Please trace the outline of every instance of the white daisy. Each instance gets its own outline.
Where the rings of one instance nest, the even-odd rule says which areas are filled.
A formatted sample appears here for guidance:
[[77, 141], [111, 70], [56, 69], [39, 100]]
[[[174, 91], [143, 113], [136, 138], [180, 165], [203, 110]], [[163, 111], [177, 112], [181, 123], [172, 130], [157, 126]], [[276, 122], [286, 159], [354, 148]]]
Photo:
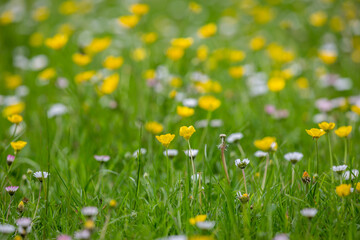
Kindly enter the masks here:
[[[178, 150], [174, 149], [168, 149], [168, 154], [169, 158], [173, 158], [177, 156], [178, 154]], [[164, 150], [163, 155], [166, 156], [167, 152], [166, 154], [166, 150], [165, 152]]]
[[0, 233], [5, 234], [10, 234], [14, 232], [15, 231], [15, 227], [13, 225], [7, 224], [0, 224]]
[[265, 152], [258, 150], [260, 151], [256, 151], [254, 154], [255, 157], [262, 158], [267, 156], [268, 154], [269, 153]]
[[217, 128], [223, 126], [223, 121], [220, 119], [215, 119], [210, 121], [210, 126], [214, 128]]
[[88, 230], [81, 230], [83, 231], [78, 231], [74, 233], [74, 237], [77, 239], [90, 239], [91, 234], [90, 233]]
[[55, 104], [53, 104], [50, 108], [47, 113], [48, 118], [51, 118], [56, 116], [60, 116], [66, 114], [68, 111], [67, 107], [63, 104], [59, 103]]
[[83, 215], [89, 217], [96, 216], [98, 214], [98, 210], [97, 207], [90, 206], [88, 207], [81, 208], [83, 209], [81, 211]]
[[[147, 152], [148, 151], [144, 148], [141, 148], [140, 151], [141, 155], [145, 155]], [[137, 158], [139, 153], [139, 149], [135, 151], [132, 155], [134, 158]]]
[[239, 132], [237, 133], [233, 133], [228, 136], [227, 141], [229, 143], [233, 143], [238, 141], [242, 139], [243, 138], [243, 134]]
[[159, 240], [186, 240], [188, 239], [186, 235], [174, 235], [170, 236], [162, 238], [156, 239]]
[[356, 169], [353, 169], [351, 172], [351, 175], [350, 172], [350, 171], [346, 171], [343, 175], [343, 177], [346, 179], [344, 180], [349, 180], [351, 177], [351, 181], [352, 180], [358, 177], [359, 173], [360, 172]]
[[235, 160], [235, 164], [238, 168], [242, 169], [246, 168], [246, 167], [250, 162], [250, 160], [246, 158], [242, 160], [241, 159], [237, 159]]
[[190, 158], [190, 157], [195, 158], [196, 158], [197, 154], [198, 154], [198, 150], [196, 149], [191, 149], [191, 151], [187, 150], [184, 151], [184, 152], [186, 155], [187, 156]]
[[295, 164], [303, 158], [303, 154], [298, 152], [291, 152], [284, 155], [284, 157], [285, 159], [293, 164]]
[[339, 174], [341, 174], [346, 170], [348, 166], [346, 165], [340, 165], [338, 166], [333, 166], [332, 169], [333, 171]]
[[110, 160], [110, 156], [106, 155], [94, 155], [95, 160], [99, 162], [106, 162]]
[[214, 221], [204, 221], [202, 222], [197, 222], [196, 225], [199, 229], [206, 230], [211, 230], [213, 227], [214, 229], [215, 223]]
[[317, 214], [318, 210], [314, 208], [306, 208], [304, 209], [303, 209], [300, 211], [301, 215], [308, 218], [312, 218]]
[[47, 172], [38, 171], [34, 173], [33, 176], [39, 180], [41, 182], [44, 180], [42, 179], [47, 179], [50, 174]]

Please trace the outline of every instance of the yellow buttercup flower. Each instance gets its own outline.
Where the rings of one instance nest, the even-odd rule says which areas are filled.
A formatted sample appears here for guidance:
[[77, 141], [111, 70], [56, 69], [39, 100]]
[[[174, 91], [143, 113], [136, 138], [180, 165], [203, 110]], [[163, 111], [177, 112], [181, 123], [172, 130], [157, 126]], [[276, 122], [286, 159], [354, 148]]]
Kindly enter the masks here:
[[12, 148], [14, 149], [15, 153], [16, 153], [23, 149], [27, 144], [27, 142], [23, 141], [15, 141], [17, 142], [12, 142], [10, 143]]
[[105, 94], [109, 94], [113, 93], [116, 89], [118, 85], [119, 81], [119, 77], [118, 73], [115, 73], [105, 78], [102, 84], [99, 89], [100, 93]]
[[206, 220], [207, 216], [208, 215], [197, 215], [196, 217], [192, 218], [189, 219], [190, 224], [193, 225], [194, 225], [198, 222], [204, 222]]
[[324, 25], [326, 23], [327, 19], [327, 14], [325, 12], [321, 11], [317, 11], [317, 12], [312, 13], [310, 16], [309, 20], [312, 25], [316, 27], [320, 27]]
[[93, 220], [89, 219], [85, 221], [84, 226], [85, 229], [92, 230], [95, 228], [95, 224]]
[[213, 111], [220, 107], [221, 103], [221, 101], [214, 97], [209, 95], [205, 96], [200, 97], [198, 101], [199, 107], [205, 110], [209, 111]]
[[181, 78], [177, 77], [173, 77], [170, 82], [170, 85], [175, 88], [178, 88], [182, 86], [182, 82]]
[[143, 42], [148, 43], [146, 44], [150, 44], [156, 41], [158, 37], [157, 33], [153, 32], [151, 32], [143, 34], [141, 38]]
[[335, 130], [335, 134], [340, 137], [345, 138], [343, 137], [348, 137], [352, 130], [352, 126], [343, 126]]
[[184, 49], [189, 48], [193, 43], [193, 38], [189, 37], [187, 38], [180, 38], [172, 39], [171, 41], [171, 45], [174, 47], [176, 47]]
[[173, 134], [168, 133], [168, 134], [157, 136], [156, 135], [156, 139], [165, 147], [168, 148], [169, 144], [172, 142], [175, 137], [175, 135]]
[[111, 208], [115, 208], [117, 205], [117, 201], [113, 199], [111, 201], [110, 199], [109, 205]]
[[32, 16], [34, 20], [40, 22], [44, 21], [49, 18], [50, 13], [49, 9], [47, 7], [43, 6], [38, 8], [34, 11]]
[[104, 60], [103, 65], [104, 67], [108, 69], [113, 70], [117, 69], [121, 67], [123, 63], [124, 62], [123, 57], [119, 56], [120, 57], [110, 56], [109, 56]]
[[36, 32], [34, 33], [30, 36], [29, 43], [32, 47], [38, 47], [42, 45], [44, 40], [44, 38], [43, 34], [39, 32]]
[[139, 47], [141, 48], [136, 48], [132, 53], [132, 57], [135, 61], [140, 62], [138, 61], [143, 61], [146, 57], [147, 56], [146, 49], [144, 48]]
[[7, 25], [13, 22], [14, 18], [14, 14], [10, 9], [9, 11], [5, 11], [1, 13], [0, 18], [0, 25]]
[[82, 72], [76, 75], [75, 76], [75, 82], [79, 84], [90, 80], [96, 73], [96, 71], [91, 70], [89, 71]]
[[196, 132], [195, 128], [193, 126], [185, 127], [187, 126], [182, 126], [179, 131], [179, 135], [183, 137], [185, 138], [183, 139], [189, 140], [191, 136], [192, 136], [194, 132]]
[[255, 140], [254, 143], [255, 147], [263, 151], [276, 151], [278, 147], [275, 137], [264, 137], [263, 139]]
[[285, 80], [283, 78], [277, 77], [273, 77], [271, 78], [270, 78], [267, 84], [270, 91], [274, 92], [278, 92], [284, 89], [285, 87]]
[[89, 45], [87, 45], [84, 49], [84, 51], [88, 54], [92, 55], [93, 54], [99, 53], [99, 52], [103, 51], [109, 47], [112, 41], [113, 40], [109, 37], [105, 37], [101, 38], [94, 38]]
[[301, 89], [305, 89], [309, 88], [309, 83], [308, 79], [304, 77], [301, 77], [297, 79], [296, 82], [297, 87]]
[[45, 45], [55, 50], [58, 50], [64, 47], [68, 40], [68, 37], [66, 35], [62, 34], [57, 34], [51, 38], [47, 38], [45, 41]]
[[260, 36], [259, 36], [252, 38], [249, 44], [250, 48], [255, 51], [262, 49], [265, 45], [266, 41], [264, 37]]
[[177, 114], [180, 116], [186, 118], [184, 117], [189, 117], [193, 115], [194, 115], [194, 109], [184, 106], [177, 106]]
[[306, 129], [307, 134], [313, 137], [313, 139], [317, 139], [324, 135], [326, 132], [322, 129], [314, 128], [312, 128], [309, 130]]
[[176, 90], [172, 90], [169, 94], [169, 98], [174, 99], [176, 97], [177, 93], [177, 91]]
[[137, 15], [129, 15], [127, 16], [122, 16], [118, 18], [118, 23], [125, 28], [134, 28], [138, 23], [140, 19]]
[[210, 23], [208, 24], [207, 24], [203, 26], [200, 29], [199, 28], [197, 34], [198, 32], [199, 37], [203, 38], [207, 38], [213, 36], [217, 31], [217, 27], [215, 23]]
[[197, 50], [197, 58], [201, 61], [205, 61], [207, 59], [208, 55], [208, 47], [205, 45], [201, 45]]
[[318, 56], [324, 63], [330, 65], [328, 64], [332, 64], [336, 61], [337, 57], [337, 53], [335, 51], [327, 50], [320, 50], [318, 54]]
[[360, 115], [360, 107], [356, 105], [352, 105], [354, 106], [351, 106], [351, 111], [359, 115]]
[[70, 15], [76, 12], [78, 9], [77, 3], [71, 0], [67, 1], [66, 1], [61, 4], [59, 8], [59, 12], [64, 15]]
[[202, 10], [201, 4], [200, 6], [198, 3], [194, 2], [190, 2], [188, 6], [189, 6], [190, 11], [192, 11], [194, 13], [200, 13]]
[[89, 55], [85, 54], [78, 53], [74, 53], [72, 56], [72, 59], [74, 63], [80, 66], [84, 66], [89, 64], [91, 61], [91, 57]]
[[149, 122], [145, 124], [145, 129], [149, 132], [155, 135], [156, 134], [158, 134], [162, 132], [163, 130], [163, 125], [157, 122], [153, 121], [151, 122]]
[[349, 184], [342, 184], [336, 187], [336, 194], [341, 197], [345, 197], [349, 195], [350, 195], [351, 191], [351, 185]]
[[243, 67], [241, 66], [233, 66], [235, 67], [230, 67], [229, 70], [229, 75], [233, 78], [240, 78], [244, 75], [245, 71]]
[[245, 52], [244, 52], [240, 50], [230, 50], [229, 52], [229, 56], [228, 56], [230, 61], [233, 62], [235, 62], [242, 61], [246, 56]]
[[50, 67], [51, 68], [46, 68], [46, 69], [39, 73], [38, 77], [40, 80], [47, 81], [55, 77], [56, 75], [56, 71], [55, 69]]
[[178, 60], [182, 58], [184, 54], [184, 52], [183, 48], [175, 47], [169, 47], [166, 52], [166, 56], [170, 59], [174, 61]]
[[149, 6], [146, 4], [136, 3], [138, 4], [134, 4], [130, 6], [130, 12], [136, 15], [137, 15], [141, 16], [147, 14], [149, 10]]
[[330, 123], [326, 122], [322, 122], [318, 124], [319, 127], [326, 132], [327, 132], [334, 129], [335, 125], [335, 123], [331, 122]]
[[355, 188], [357, 192], [360, 192], [360, 182], [357, 183]]
[[23, 117], [21, 115], [15, 114], [14, 115], [8, 116], [8, 120], [12, 123], [17, 124], [21, 123], [23, 121]]
[[4, 108], [2, 114], [3, 112], [3, 116], [7, 117], [12, 115], [19, 114], [25, 109], [25, 104], [22, 102], [16, 104], [10, 105]]
[[5, 78], [6, 87], [11, 90], [15, 89], [22, 84], [22, 79], [20, 75], [6, 75]]

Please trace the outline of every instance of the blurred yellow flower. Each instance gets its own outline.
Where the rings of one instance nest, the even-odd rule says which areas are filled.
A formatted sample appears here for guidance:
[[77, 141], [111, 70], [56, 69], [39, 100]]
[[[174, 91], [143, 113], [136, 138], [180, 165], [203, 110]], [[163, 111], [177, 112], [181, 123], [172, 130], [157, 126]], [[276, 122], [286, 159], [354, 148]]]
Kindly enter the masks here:
[[268, 87], [270, 91], [274, 92], [278, 92], [284, 89], [285, 87], [285, 80], [283, 78], [277, 77], [274, 77], [270, 78], [267, 84]]
[[22, 79], [20, 75], [13, 74], [15, 75], [6, 75], [5, 78], [5, 83], [7, 88], [11, 90], [15, 89], [22, 84]]
[[174, 61], [178, 60], [182, 58], [184, 54], [184, 52], [183, 48], [175, 47], [169, 47], [166, 52], [166, 56], [170, 59]]
[[113, 40], [109, 37], [105, 37], [101, 38], [94, 38], [89, 45], [87, 45], [84, 49], [84, 51], [88, 54], [92, 55], [93, 54], [99, 53], [99, 52], [103, 51], [109, 47], [112, 41]]
[[141, 16], [147, 14], [149, 10], [149, 6], [146, 4], [136, 3], [138, 4], [135, 4], [131, 5], [129, 11], [130, 9], [130, 12], [136, 15], [137, 15]]
[[335, 51], [325, 50], [320, 50], [318, 54], [318, 57], [326, 64], [332, 64], [336, 61], [337, 57], [337, 53]]
[[146, 49], [144, 48], [139, 47], [141, 48], [136, 48], [132, 53], [132, 57], [135, 61], [140, 62], [138, 61], [143, 61], [146, 57], [147, 56]]
[[177, 77], [172, 77], [172, 79], [170, 81], [170, 85], [175, 88], [178, 88], [182, 86], [182, 82], [181, 78]]
[[189, 219], [190, 224], [193, 225], [194, 225], [198, 222], [204, 222], [206, 220], [207, 216], [208, 215], [197, 215], [196, 217], [192, 218]]
[[186, 118], [184, 117], [189, 117], [193, 115], [194, 115], [194, 109], [184, 106], [177, 106], [177, 114], [180, 116]]
[[75, 76], [75, 82], [78, 84], [88, 81], [96, 74], [96, 71], [92, 70], [88, 71], [87, 71], [79, 73], [76, 75]]
[[169, 144], [172, 142], [175, 137], [175, 135], [173, 134], [168, 133], [168, 134], [157, 136], [156, 135], [156, 139], [165, 147], [168, 148]]
[[17, 124], [21, 123], [23, 121], [23, 117], [22, 116], [18, 114], [16, 114], [8, 116], [8, 120], [12, 123]]
[[41, 6], [43, 7], [39, 7], [34, 11], [32, 16], [34, 20], [40, 22], [44, 21], [49, 18], [50, 13], [49, 9], [45, 6]]
[[229, 59], [231, 62], [235, 62], [242, 61], [245, 57], [246, 56], [245, 52], [244, 52], [240, 50], [230, 50], [229, 53]]
[[43, 71], [39, 73], [38, 77], [40, 80], [47, 81], [55, 77], [56, 75], [56, 70], [54, 68], [50, 67], [43, 70]]
[[182, 126], [179, 131], [179, 135], [183, 137], [185, 140], [189, 140], [192, 135], [196, 132], [195, 128], [192, 126], [186, 127], [188, 126]]
[[72, 59], [74, 63], [80, 66], [84, 66], [89, 64], [91, 61], [92, 60], [90, 56], [86, 54], [79, 53], [75, 53], [72, 55]]
[[12, 115], [19, 114], [25, 109], [25, 104], [22, 102], [16, 104], [10, 105], [4, 108], [2, 114], [3, 112], [3, 116], [7, 117]]
[[162, 132], [163, 130], [163, 125], [157, 122], [153, 121], [149, 122], [148, 121], [145, 125], [145, 129], [149, 132], [155, 135], [156, 134], [158, 134]]
[[312, 136], [313, 139], [317, 139], [324, 135], [326, 132], [322, 129], [314, 128], [312, 128], [309, 130], [306, 129], [307, 134], [311, 136]]
[[109, 56], [104, 60], [103, 65], [104, 67], [108, 69], [113, 70], [120, 68], [123, 64], [124, 60], [123, 61], [123, 57], [119, 56], [120, 57], [110, 56]]
[[209, 111], [213, 111], [220, 107], [221, 103], [221, 101], [214, 97], [209, 95], [205, 95], [205, 96], [200, 97], [198, 101], [199, 107], [205, 110]]
[[57, 34], [51, 38], [47, 38], [45, 41], [45, 44], [46, 46], [55, 50], [59, 50], [59, 49], [63, 48], [68, 41], [68, 37], [65, 35], [61, 34]]
[[208, 55], [208, 47], [205, 45], [201, 45], [197, 50], [197, 58], [201, 61], [205, 61], [207, 59]]
[[316, 27], [320, 27], [324, 25], [326, 23], [327, 19], [327, 14], [325, 12], [321, 11], [317, 11], [317, 12], [312, 13], [309, 18], [310, 23], [314, 26]]
[[68, 0], [70, 1], [66, 1], [62, 2], [59, 8], [59, 12], [64, 15], [70, 15], [75, 13], [76, 11], [77, 13], [78, 7], [75, 1]]
[[119, 81], [119, 77], [118, 73], [115, 73], [105, 78], [102, 84], [99, 89], [100, 93], [105, 94], [109, 94], [113, 93], [116, 89], [118, 85]]
[[176, 90], [172, 90], [169, 94], [169, 98], [174, 99], [176, 97], [177, 93], [177, 91]]
[[200, 6], [198, 3], [191, 1], [188, 6], [189, 6], [190, 11], [192, 11], [194, 13], [200, 13], [202, 10], [201, 4]]
[[210, 23], [208, 24], [207, 24], [198, 29], [198, 30], [197, 34], [198, 32], [199, 37], [203, 38], [207, 38], [213, 36], [217, 31], [217, 27], [215, 23]]
[[34, 33], [30, 36], [29, 43], [32, 47], [37, 47], [41, 46], [44, 40], [44, 38], [43, 34], [39, 32], [36, 32]]
[[352, 131], [352, 126], [343, 126], [335, 130], [335, 134], [340, 137], [342, 138], [347, 137], [349, 136]]
[[340, 197], [345, 197], [349, 195], [350, 195], [351, 191], [351, 184], [342, 184], [336, 187], [336, 194]]
[[156, 41], [158, 37], [157, 33], [153, 32], [151, 32], [143, 34], [141, 38], [144, 43], [150, 44]]
[[254, 18], [254, 19], [257, 23], [264, 24], [269, 22], [274, 18], [274, 14], [273, 10], [268, 7], [266, 7], [258, 6], [254, 8], [251, 13]]
[[329, 123], [324, 121], [324, 122], [319, 123], [318, 126], [323, 130], [326, 132], [327, 132], [334, 129], [335, 127], [335, 123], [331, 122]]
[[229, 75], [233, 78], [240, 78], [244, 75], [245, 71], [243, 67], [241, 66], [232, 66], [234, 67], [230, 67], [229, 70]]
[[0, 18], [0, 25], [7, 25], [13, 22], [14, 18], [14, 13], [12, 11], [8, 10], [9, 11], [5, 11], [1, 13]]
[[351, 106], [351, 111], [359, 115], [360, 115], [360, 107], [356, 105], [352, 105], [354, 106]]
[[309, 88], [309, 84], [308, 79], [304, 77], [301, 77], [297, 79], [296, 82], [297, 87], [301, 89], [305, 89]]
[[263, 151], [276, 151], [278, 147], [275, 137], [264, 137], [263, 139], [255, 140], [254, 143], [255, 147]]
[[193, 43], [193, 38], [189, 37], [187, 38], [176, 38], [171, 40], [171, 45], [174, 47], [176, 47], [184, 49], [189, 48]]
[[345, 24], [343, 20], [340, 16], [333, 16], [330, 21], [330, 25], [331, 29], [335, 32], [340, 32], [344, 30], [345, 26]]
[[93, 230], [95, 228], [95, 224], [93, 220], [89, 219], [87, 220], [86, 220], [84, 224], [84, 228], [88, 230]]
[[111, 208], [115, 208], [117, 205], [117, 201], [113, 199], [111, 201], [110, 199], [109, 205]]
[[74, 31], [74, 27], [72, 25], [68, 24], [64, 24], [60, 25], [58, 32], [61, 34], [68, 36], [70, 36]]
[[360, 182], [357, 183], [355, 188], [357, 192], [360, 192]]
[[129, 15], [127, 16], [122, 16], [118, 18], [118, 23], [125, 28], [134, 28], [138, 23], [140, 19], [137, 15]]
[[193, 236], [189, 236], [188, 239], [189, 240], [215, 240], [214, 236], [210, 235], [191, 235]]
[[12, 148], [14, 149], [15, 153], [16, 153], [23, 149], [27, 144], [27, 142], [23, 141], [15, 141], [17, 142], [12, 142], [10, 143]]
[[145, 71], [144, 74], [143, 73], [145, 79], [154, 79], [156, 77], [156, 73], [154, 69], [149, 69]]

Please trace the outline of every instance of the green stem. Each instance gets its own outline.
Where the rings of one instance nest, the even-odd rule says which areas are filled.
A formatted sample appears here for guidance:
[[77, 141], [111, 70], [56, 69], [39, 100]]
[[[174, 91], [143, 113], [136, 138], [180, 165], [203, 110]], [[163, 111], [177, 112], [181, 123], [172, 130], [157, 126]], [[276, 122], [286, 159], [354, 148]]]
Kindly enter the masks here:
[[33, 218], [32, 218], [34, 222], [34, 220], [35, 218], [37, 213], [40, 201], [41, 196], [42, 184], [44, 183], [40, 182], [40, 186], [39, 191], [38, 201], [36, 207]]
[[267, 171], [269, 163], [269, 152], [266, 157], [266, 162], [264, 175], [262, 184], [261, 188], [263, 192], [265, 186], [266, 180]]
[[319, 174], [319, 162], [318, 147], [318, 139], [316, 139], [316, 167], [317, 171], [316, 169], [317, 172], [315, 173]]
[[[330, 135], [329, 134], [331, 133], [327, 133], [327, 139], [329, 148], [330, 162], [331, 168], [333, 167], [333, 161], [332, 150], [330, 138]], [[331, 169], [331, 177], [332, 185], [334, 182], [334, 173]]]
[[345, 144], [344, 159], [344, 164], [346, 165], [347, 160], [347, 156], [348, 146], [347, 138], [344, 138]]
[[244, 179], [245, 191], [246, 195], [248, 193], [247, 190], [246, 180], [245, 173], [244, 169], [242, 169], [243, 179]]

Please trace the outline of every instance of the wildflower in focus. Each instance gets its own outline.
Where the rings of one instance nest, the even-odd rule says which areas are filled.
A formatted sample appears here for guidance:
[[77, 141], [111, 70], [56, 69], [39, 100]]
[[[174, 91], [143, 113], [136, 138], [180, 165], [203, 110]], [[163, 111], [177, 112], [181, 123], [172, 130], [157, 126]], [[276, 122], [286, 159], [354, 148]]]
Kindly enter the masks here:
[[307, 184], [311, 182], [311, 179], [309, 175], [306, 171], [304, 171], [302, 177], [302, 179], [303, 183]]
[[173, 134], [168, 133], [168, 134], [157, 136], [156, 135], [156, 139], [165, 147], [168, 148], [169, 145], [175, 137], [175, 135]]
[[195, 128], [193, 126], [185, 127], [187, 126], [182, 126], [179, 131], [179, 135], [183, 137], [185, 138], [183, 139], [189, 140], [193, 133], [196, 132]]
[[342, 184], [336, 187], [336, 194], [340, 197], [345, 197], [349, 195], [350, 195], [351, 184]]
[[340, 137], [343, 138], [345, 138], [349, 136], [352, 130], [352, 126], [343, 126], [335, 130], [335, 134]]
[[263, 139], [255, 140], [254, 143], [255, 147], [263, 151], [269, 152], [267, 151], [276, 151], [278, 147], [275, 137], [264, 137]]
[[103, 66], [108, 69], [113, 70], [117, 69], [121, 67], [124, 61], [122, 57], [121, 56], [117, 57], [113, 56], [108, 56], [105, 60], [104, 59]]
[[335, 123], [329, 122], [331, 123], [326, 122], [322, 122], [318, 124], [319, 127], [326, 132], [328, 132], [334, 129], [335, 125]]
[[249, 202], [250, 197], [249, 196], [247, 193], [243, 194], [242, 195], [240, 191], [238, 191], [236, 195], [239, 200], [244, 204], [248, 202]]
[[8, 120], [12, 123], [14, 124], [18, 124], [22, 122], [23, 121], [23, 117], [21, 115], [15, 114], [14, 115], [8, 116]]
[[308, 135], [312, 136], [313, 139], [317, 139], [324, 135], [326, 133], [323, 129], [313, 128], [309, 130], [307, 130], [305, 131], [309, 134]]
[[50, 174], [47, 172], [38, 171], [36, 172], [32, 175], [36, 178], [41, 182], [43, 182], [44, 179], [47, 179]]
[[47, 38], [45, 41], [45, 45], [55, 50], [59, 50], [59, 49], [63, 48], [68, 41], [68, 37], [65, 35], [61, 34], [57, 34], [51, 38]]
[[118, 23], [125, 28], [134, 28], [138, 23], [140, 19], [137, 15], [129, 15], [127, 16], [122, 16], [118, 18]]
[[19, 188], [19, 186], [9, 186], [5, 188], [6, 192], [8, 192], [10, 196], [14, 195], [15, 193]]
[[161, 133], [163, 130], [163, 125], [157, 122], [153, 121], [151, 122], [147, 122], [145, 125], [145, 129], [149, 132], [155, 135]]
[[213, 111], [220, 107], [221, 103], [221, 101], [216, 98], [212, 96], [201, 96], [198, 101], [199, 107], [205, 110], [209, 111]]
[[15, 159], [15, 156], [13, 155], [7, 155], [7, 165], [10, 166], [11, 166]]
[[15, 153], [15, 154], [22, 150], [27, 144], [27, 142], [23, 141], [17, 141], [15, 142], [11, 142], [11, 147], [14, 149]]
[[186, 118], [184, 117], [189, 117], [193, 115], [194, 113], [194, 109], [184, 106], [177, 106], [177, 114], [180, 116]]
[[217, 27], [215, 23], [210, 23], [208, 24], [207, 24], [198, 29], [198, 30], [197, 34], [198, 32], [199, 37], [203, 38], [207, 38], [213, 36], [217, 31]]
[[236, 159], [235, 162], [235, 166], [241, 169], [245, 169], [246, 167], [250, 162], [250, 160], [246, 158], [242, 160], [240, 159]]

